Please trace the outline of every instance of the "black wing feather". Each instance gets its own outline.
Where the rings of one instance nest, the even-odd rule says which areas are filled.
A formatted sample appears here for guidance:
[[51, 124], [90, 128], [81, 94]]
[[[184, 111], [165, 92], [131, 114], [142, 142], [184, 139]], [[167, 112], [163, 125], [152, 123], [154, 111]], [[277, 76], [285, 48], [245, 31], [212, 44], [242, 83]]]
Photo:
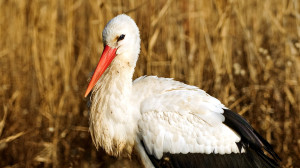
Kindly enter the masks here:
[[243, 117], [236, 113], [228, 109], [224, 109], [224, 113], [223, 114], [225, 118], [224, 124], [228, 126], [232, 129], [234, 130], [241, 136], [242, 140], [241, 142], [242, 142], [246, 143], [250, 145], [250, 148], [257, 149], [259, 149], [264, 148], [273, 158], [275, 162], [279, 161], [280, 160], [279, 156], [275, 153], [272, 146], [259, 134], [255, 131], [252, 127]]
[[182, 153], [176, 154], [164, 153], [162, 159], [157, 159], [152, 155], [148, 155], [153, 164], [156, 168], [258, 168], [262, 167], [269, 168], [271, 167], [267, 164], [264, 164], [264, 161], [259, 158], [257, 154], [256, 156], [254, 151], [250, 151], [250, 152], [239, 154], [241, 153], [225, 154], [224, 155], [218, 154], [206, 154], [196, 153], [180, 154]]

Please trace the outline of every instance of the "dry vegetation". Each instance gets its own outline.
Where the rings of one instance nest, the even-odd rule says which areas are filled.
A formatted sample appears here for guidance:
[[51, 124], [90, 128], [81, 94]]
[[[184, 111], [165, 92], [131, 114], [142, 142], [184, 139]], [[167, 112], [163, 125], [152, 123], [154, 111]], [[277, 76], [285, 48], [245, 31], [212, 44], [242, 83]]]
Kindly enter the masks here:
[[[97, 167], [107, 165], [116, 160], [105, 155], [103, 151], [96, 151], [92, 143], [88, 130], [88, 110], [83, 96], [89, 76], [96, 64], [102, 51], [101, 32], [108, 20], [120, 13], [127, 13], [136, 20], [141, 32], [142, 44], [140, 57], [136, 70], [135, 77], [147, 74], [173, 78], [200, 87], [219, 99], [227, 106], [245, 116], [258, 131], [270, 142], [281, 157], [283, 167], [299, 167], [300, 145], [300, 67], [300, 2], [296, 0], [188, 0], [169, 0], [165, 1], [155, 0], [134, 1], [68, 0], [64, 1], [58, 0], [0, 0], [0, 111], [0, 167]], [[121, 162], [117, 167], [128, 162]]]

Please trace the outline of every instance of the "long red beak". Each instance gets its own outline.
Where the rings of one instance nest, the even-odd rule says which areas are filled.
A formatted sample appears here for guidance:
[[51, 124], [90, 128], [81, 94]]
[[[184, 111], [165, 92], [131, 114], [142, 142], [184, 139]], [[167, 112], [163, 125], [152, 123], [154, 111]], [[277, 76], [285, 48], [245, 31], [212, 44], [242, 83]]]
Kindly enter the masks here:
[[112, 48], [107, 45], [106, 45], [103, 52], [99, 62], [95, 70], [91, 80], [85, 93], [84, 97], [88, 97], [87, 96], [93, 88], [101, 76], [105, 71], [115, 57], [116, 56], [116, 52], [117, 48]]

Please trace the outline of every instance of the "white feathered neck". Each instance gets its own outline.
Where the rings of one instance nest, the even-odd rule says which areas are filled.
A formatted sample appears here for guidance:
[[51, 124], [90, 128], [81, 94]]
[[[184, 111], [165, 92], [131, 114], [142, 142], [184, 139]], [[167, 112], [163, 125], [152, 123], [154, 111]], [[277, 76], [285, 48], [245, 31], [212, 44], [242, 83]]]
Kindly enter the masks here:
[[[130, 156], [134, 145], [137, 133], [137, 121], [140, 117], [139, 111], [135, 109], [130, 98], [132, 91], [132, 78], [134, 71], [140, 48], [140, 40], [138, 28], [133, 20], [126, 15], [119, 15], [113, 19], [108, 23], [103, 31], [103, 43], [112, 47], [118, 48], [116, 57], [108, 68], [101, 77], [93, 89], [91, 97], [90, 128], [91, 135], [94, 143], [97, 148], [100, 146], [110, 155], [117, 156]], [[119, 43], [114, 41], [116, 37], [122, 34], [126, 37]]]

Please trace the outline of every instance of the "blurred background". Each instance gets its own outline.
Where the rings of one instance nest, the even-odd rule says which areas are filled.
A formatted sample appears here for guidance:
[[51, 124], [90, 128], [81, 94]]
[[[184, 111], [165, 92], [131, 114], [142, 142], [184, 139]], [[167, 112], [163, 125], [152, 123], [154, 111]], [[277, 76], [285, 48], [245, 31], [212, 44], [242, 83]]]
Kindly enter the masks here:
[[120, 161], [108, 156], [101, 150], [97, 151], [92, 143], [88, 129], [88, 110], [86, 100], [83, 96], [88, 83], [88, 79], [96, 66], [103, 48], [102, 39], [102, 31], [107, 22], [116, 15], [123, 13], [130, 15], [136, 22], [140, 29], [141, 39], [141, 52], [134, 78], [143, 75], [156, 75], [162, 77], [169, 77], [201, 88], [219, 99], [228, 107], [245, 117], [272, 145], [281, 158], [283, 167], [300, 167], [300, 63], [300, 2], [296, 0], [170, 0], [163, 1], [157, 0], [119, 0], [113, 1], [91, 0], [0, 0], [0, 144], [0, 167], [116, 167], [137, 165], [132, 161]]

